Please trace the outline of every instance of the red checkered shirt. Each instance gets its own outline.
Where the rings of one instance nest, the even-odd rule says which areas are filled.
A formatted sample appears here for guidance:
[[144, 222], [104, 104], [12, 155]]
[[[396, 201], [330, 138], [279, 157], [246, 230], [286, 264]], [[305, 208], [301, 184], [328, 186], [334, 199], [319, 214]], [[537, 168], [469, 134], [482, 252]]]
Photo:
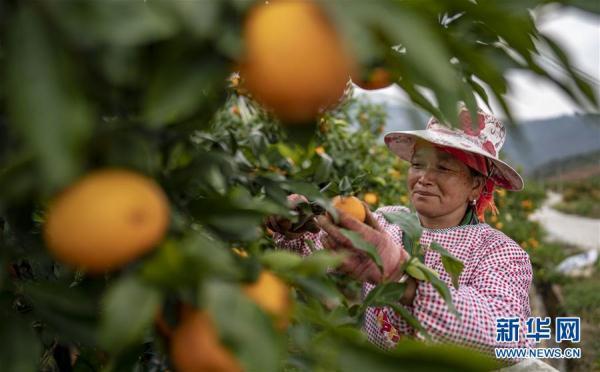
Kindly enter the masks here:
[[[425, 264], [438, 272], [450, 289], [455, 307], [461, 315], [460, 319], [450, 312], [445, 302], [430, 283], [419, 281], [413, 305], [404, 307], [416, 317], [436, 342], [449, 342], [470, 347], [491, 354], [496, 347], [531, 347], [531, 341], [525, 337], [525, 321], [530, 315], [529, 290], [532, 280], [532, 269], [528, 255], [518, 244], [501, 232], [483, 223], [472, 225], [464, 225], [443, 229], [424, 229], [420, 242], [425, 248], [433, 241], [437, 242], [465, 264], [459, 279], [459, 290], [452, 286], [450, 277], [443, 267], [439, 253], [426, 249]], [[371, 308], [367, 310], [363, 327], [372, 342], [382, 348], [392, 348], [403, 335], [424, 338], [390, 308]], [[322, 249], [321, 238], [326, 232], [307, 233], [297, 239], [286, 239], [282, 234], [274, 234], [275, 243], [280, 248], [297, 252], [302, 255], [309, 255], [311, 250], [304, 241], [308, 239], [313, 241], [317, 249]], [[497, 329], [496, 319], [503, 317], [520, 317], [519, 342], [496, 342]], [[406, 207], [390, 206], [378, 209], [374, 214], [380, 225], [391, 237], [396, 244], [402, 245], [402, 232], [398, 225], [391, 224], [382, 216], [381, 212], [409, 211]], [[363, 298], [374, 286], [369, 283], [363, 283]]]

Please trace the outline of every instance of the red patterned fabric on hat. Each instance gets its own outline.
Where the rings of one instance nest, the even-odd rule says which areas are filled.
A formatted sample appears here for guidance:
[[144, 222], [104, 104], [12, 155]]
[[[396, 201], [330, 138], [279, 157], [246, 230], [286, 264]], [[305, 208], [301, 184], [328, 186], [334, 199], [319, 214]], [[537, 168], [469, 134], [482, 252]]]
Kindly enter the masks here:
[[[461, 128], [456, 128], [433, 117], [428, 122], [425, 130], [399, 131], [387, 133], [383, 140], [390, 150], [406, 161], [410, 161], [414, 151], [414, 147], [417, 141], [422, 140], [436, 145], [455, 149], [482, 156], [488, 160], [488, 166], [494, 164], [493, 169], [489, 169], [487, 176], [496, 186], [517, 191], [523, 189], [523, 181], [516, 170], [499, 158], [499, 152], [506, 139], [506, 127], [495, 117], [478, 109], [476, 114], [477, 124], [473, 125], [473, 115], [463, 106], [459, 111], [459, 118], [462, 125]], [[486, 187], [486, 192], [481, 200], [479, 210], [482, 211], [494, 207], [491, 203], [491, 187]]]

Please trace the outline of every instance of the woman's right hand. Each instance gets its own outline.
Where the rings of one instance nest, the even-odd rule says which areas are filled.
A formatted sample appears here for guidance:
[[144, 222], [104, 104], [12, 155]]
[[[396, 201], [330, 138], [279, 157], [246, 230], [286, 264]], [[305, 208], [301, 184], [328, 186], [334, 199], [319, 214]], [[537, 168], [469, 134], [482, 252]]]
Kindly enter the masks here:
[[[316, 225], [314, 217], [305, 215], [301, 208], [298, 208], [299, 204], [309, 202], [305, 196], [298, 194], [290, 194], [287, 198], [291, 208], [299, 213], [299, 218], [300, 224], [294, 223], [290, 220], [284, 217], [278, 216], [269, 216], [266, 221], [266, 226], [273, 231], [283, 235], [289, 239], [297, 238], [307, 232], [317, 233], [321, 229]], [[307, 220], [303, 223], [300, 223], [305, 220]]]

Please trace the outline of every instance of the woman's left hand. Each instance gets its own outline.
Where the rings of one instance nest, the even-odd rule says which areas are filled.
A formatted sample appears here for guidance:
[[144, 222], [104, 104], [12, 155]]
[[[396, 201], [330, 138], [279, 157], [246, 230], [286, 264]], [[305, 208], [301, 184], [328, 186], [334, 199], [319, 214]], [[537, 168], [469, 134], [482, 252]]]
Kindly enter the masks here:
[[394, 243], [389, 235], [383, 230], [365, 205], [366, 215], [365, 224], [359, 221], [348, 214], [338, 210], [339, 216], [339, 226], [359, 233], [364, 240], [375, 247], [381, 258], [383, 269], [383, 274], [375, 263], [365, 252], [354, 247], [350, 240], [343, 235], [338, 227], [334, 224], [329, 216], [321, 216], [317, 217], [317, 224], [327, 233], [322, 240], [324, 248], [347, 253], [347, 257], [338, 269], [350, 275], [356, 279], [373, 283], [380, 283], [384, 281], [395, 281], [400, 279], [403, 273], [401, 269], [403, 263], [410, 257], [402, 246]]

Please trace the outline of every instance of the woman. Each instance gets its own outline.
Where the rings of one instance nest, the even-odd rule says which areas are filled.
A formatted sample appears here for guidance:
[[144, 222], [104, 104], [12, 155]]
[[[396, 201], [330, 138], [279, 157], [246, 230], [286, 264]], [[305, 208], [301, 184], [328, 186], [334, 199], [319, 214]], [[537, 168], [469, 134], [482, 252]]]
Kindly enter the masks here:
[[[450, 277], [443, 268], [439, 253], [426, 249], [425, 264], [438, 272], [450, 289], [455, 307], [461, 315], [460, 319], [450, 313], [444, 301], [431, 284], [409, 278], [406, 292], [399, 302], [418, 319], [435, 341], [457, 343], [491, 353], [495, 347], [527, 347], [529, 342], [525, 335], [525, 321], [530, 314], [528, 293], [532, 278], [531, 264], [527, 255], [520, 246], [501, 232], [482, 222], [483, 212], [489, 209], [494, 211], [493, 190], [496, 186], [511, 190], [522, 190], [523, 181], [517, 172], [498, 158], [498, 153], [504, 142], [506, 133], [502, 124], [494, 116], [478, 111], [476, 126], [471, 125], [471, 115], [464, 107], [460, 113], [463, 129], [452, 129], [432, 117], [425, 130], [394, 132], [385, 135], [386, 146], [404, 160], [410, 162], [407, 180], [410, 200], [424, 229], [420, 242], [425, 248], [434, 240], [465, 264], [459, 280], [459, 289], [452, 287]], [[269, 226], [276, 231], [275, 240], [279, 247], [305, 254], [310, 254], [304, 239], [312, 239], [317, 247], [348, 252], [349, 256], [339, 269], [364, 282], [364, 295], [383, 279], [404, 281], [408, 278], [401, 271], [401, 266], [409, 257], [400, 227], [386, 221], [380, 213], [402, 211], [409, 212], [407, 208], [399, 206], [382, 207], [372, 214], [367, 210], [366, 224], [342, 213], [338, 225], [355, 231], [376, 247], [383, 261], [383, 275], [375, 264], [340, 233], [338, 226], [325, 216], [318, 217], [316, 223], [318, 230], [291, 233], [289, 221], [273, 218], [269, 219]], [[393, 347], [403, 335], [421, 336], [390, 308], [369, 308], [366, 314], [364, 327], [371, 341], [383, 348]], [[496, 342], [497, 318], [519, 317], [519, 342]], [[290, 199], [294, 205], [304, 198], [293, 194]]]

